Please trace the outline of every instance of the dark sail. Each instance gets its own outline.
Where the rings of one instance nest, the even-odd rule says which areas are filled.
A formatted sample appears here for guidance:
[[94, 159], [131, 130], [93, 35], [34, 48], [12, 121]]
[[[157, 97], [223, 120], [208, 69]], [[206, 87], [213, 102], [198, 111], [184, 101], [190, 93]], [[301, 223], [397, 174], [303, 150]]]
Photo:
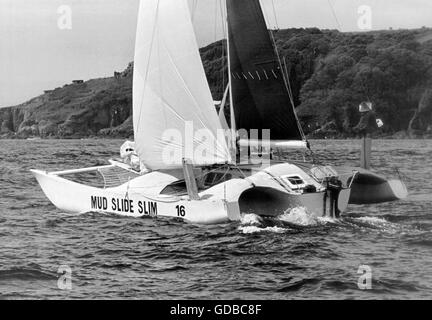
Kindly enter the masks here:
[[237, 130], [244, 129], [248, 131], [252, 129], [271, 129], [271, 140], [304, 140], [304, 136], [296, 117], [294, 109], [290, 101], [288, 90], [275, 49], [274, 45], [267, 27], [259, 0], [227, 0], [227, 4], [231, 73], [231, 85]]

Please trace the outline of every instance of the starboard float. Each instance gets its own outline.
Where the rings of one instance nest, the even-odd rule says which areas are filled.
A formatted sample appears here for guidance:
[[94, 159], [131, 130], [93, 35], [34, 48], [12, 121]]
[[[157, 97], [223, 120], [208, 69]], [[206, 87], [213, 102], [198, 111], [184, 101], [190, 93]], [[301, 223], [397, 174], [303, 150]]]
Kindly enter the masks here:
[[[230, 128], [216, 112], [199, 53], [187, 0], [145, 0], [140, 3], [135, 53], [133, 107], [136, 154], [142, 164], [140, 170], [120, 162], [111, 160], [111, 164], [106, 166], [56, 172], [32, 171], [47, 197], [60, 209], [71, 213], [102, 212], [134, 217], [151, 216], [164, 216], [184, 219], [196, 223], [212, 224], [241, 219], [243, 212], [275, 217], [294, 207], [306, 207], [313, 215], [337, 217], [347, 208], [351, 193], [351, 184], [355, 182], [356, 171], [347, 172], [345, 178], [330, 166], [312, 165], [308, 167], [286, 162], [266, 161], [239, 163], [236, 158], [245, 141], [251, 141], [253, 129], [262, 130], [271, 129], [271, 139], [266, 139], [260, 130], [257, 139], [259, 143], [288, 149], [293, 148], [307, 151], [308, 145], [298, 120], [289, 94], [287, 81], [273, 40], [268, 32], [264, 17], [258, 0], [227, 0], [229, 81], [230, 109]], [[68, 176], [97, 172], [103, 177], [104, 186], [96, 187], [75, 182]], [[246, 142], [247, 156], [251, 154], [253, 142]], [[242, 131], [247, 134], [238, 140], [236, 131]], [[227, 93], [222, 104], [227, 101]]]

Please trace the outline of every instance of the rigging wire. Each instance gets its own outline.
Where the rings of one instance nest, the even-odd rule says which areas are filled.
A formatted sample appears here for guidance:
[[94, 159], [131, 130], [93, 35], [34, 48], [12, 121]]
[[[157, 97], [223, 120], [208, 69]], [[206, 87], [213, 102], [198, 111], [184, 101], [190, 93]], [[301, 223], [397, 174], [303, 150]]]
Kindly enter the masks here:
[[290, 97], [291, 102], [296, 121], [298, 125], [297, 126], [303, 139], [306, 140], [306, 136], [302, 127], [300, 123], [300, 121], [295, 109], [295, 105], [293, 99], [291, 99], [292, 92], [290, 83], [289, 82], [289, 78], [288, 78], [283, 74], [285, 74], [284, 70], [280, 56], [278, 47], [275, 39], [274, 34], [271, 30], [270, 32], [271, 38], [274, 46], [274, 50], [277, 58], [280, 70], [285, 84], [285, 88], [286, 88]]
[[[218, 32], [221, 31], [222, 33], [222, 39], [220, 40], [220, 44], [221, 54], [219, 59], [220, 61], [220, 69], [221, 74], [217, 73], [217, 81], [218, 83], [222, 82], [221, 88], [217, 87], [217, 96], [224, 95], [226, 86], [226, 80], [225, 69], [227, 54], [227, 47], [225, 39], [227, 37], [226, 34], [225, 15], [223, 3], [224, 0], [214, 0], [215, 5], [214, 24], [214, 43], [217, 43], [218, 39]], [[218, 26], [220, 20], [220, 28]]]
[[219, 0], [219, 5], [220, 9], [221, 19], [222, 38], [221, 42], [222, 50], [221, 56], [222, 72], [222, 88], [223, 94], [226, 87], [225, 82], [226, 81], [225, 76], [225, 69], [226, 59], [228, 59], [227, 46], [225, 39], [226, 39], [226, 34], [227, 30], [226, 29], [225, 20], [226, 20], [223, 8], [224, 7], [222, 3], [223, 0]]
[[286, 57], [283, 58], [285, 75], [287, 80], [288, 88], [289, 97], [292, 105], [295, 109], [295, 107], [294, 97], [292, 89], [291, 82], [287, 65], [286, 61]]
[[217, 40], [218, 18], [218, 5], [217, 1], [218, 0], [214, 1], [215, 6], [214, 15], [214, 37], [213, 42], [216, 42]]
[[276, 26], [277, 30], [279, 30], [279, 25], [276, 11], [275, 6], [275, 0], [270, 1], [272, 2], [273, 13], [274, 15]]
[[[276, 11], [275, 0], [271, 0], [271, 4], [274, 21], [273, 27], [272, 29], [280, 30], [279, 29], [279, 25]], [[272, 24], [270, 18], [270, 17], [265, 6], [261, 4], [261, 7], [267, 24], [268, 28], [272, 28], [270, 27]], [[263, 0], [261, 0], [262, 3]]]
[[[274, 34], [272, 30], [269, 31], [271, 39], [271, 40], [273, 44], [275, 53], [277, 58], [280, 70], [285, 84], [285, 88], [287, 89], [289, 97], [295, 117], [296, 120], [298, 125], [297, 125], [301, 135], [304, 140], [306, 139], [306, 136], [302, 127], [300, 123], [300, 121], [297, 114], [295, 110], [295, 104], [294, 102], [292, 89], [289, 77], [287, 73], [286, 61], [285, 64], [285, 68], [283, 67], [281, 58], [279, 52], [279, 48], [276, 41]], [[261, 10], [265, 13], [265, 9]], [[276, 13], [276, 10], [274, 10], [274, 13]], [[273, 5], [274, 4], [273, 0], [272, 1]], [[273, 8], [275, 9], [274, 5]], [[285, 57], [284, 60], [285, 62]]]
[[198, 0], [192, 0], [192, 10], [191, 17], [193, 24], [195, 21], [195, 15], [197, 10]]
[[327, 0], [328, 3], [330, 7], [334, 18], [338, 26], [339, 30], [343, 29], [342, 28], [340, 23], [337, 17], [334, 7], [331, 2], [331, 0]]
[[262, 11], [264, 15], [265, 19], [267, 23], [267, 26], [270, 26], [270, 22], [269, 17], [267, 13], [266, 7], [261, 4]]

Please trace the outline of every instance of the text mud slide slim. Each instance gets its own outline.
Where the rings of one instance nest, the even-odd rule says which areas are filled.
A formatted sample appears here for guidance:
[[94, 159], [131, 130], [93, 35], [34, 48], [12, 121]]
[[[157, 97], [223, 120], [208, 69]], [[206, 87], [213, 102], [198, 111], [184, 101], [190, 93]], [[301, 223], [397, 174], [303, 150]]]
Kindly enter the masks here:
[[91, 196], [91, 210], [108, 210], [108, 207], [111, 206], [111, 210], [115, 212], [126, 213], [133, 213], [137, 212], [140, 214], [155, 216], [159, 215], [158, 214], [158, 207], [156, 202], [142, 201], [135, 202], [129, 199], [124, 199], [112, 198], [110, 202], [106, 197]]

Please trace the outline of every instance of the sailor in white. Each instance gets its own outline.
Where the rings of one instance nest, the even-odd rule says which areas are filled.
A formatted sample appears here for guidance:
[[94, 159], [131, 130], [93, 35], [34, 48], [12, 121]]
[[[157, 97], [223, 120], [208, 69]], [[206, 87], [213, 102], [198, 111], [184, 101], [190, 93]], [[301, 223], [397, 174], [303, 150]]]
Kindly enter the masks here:
[[121, 146], [120, 151], [120, 156], [123, 162], [128, 165], [134, 170], [138, 172], [140, 172], [141, 171], [140, 160], [135, 150], [135, 143], [130, 141], [127, 141]]

